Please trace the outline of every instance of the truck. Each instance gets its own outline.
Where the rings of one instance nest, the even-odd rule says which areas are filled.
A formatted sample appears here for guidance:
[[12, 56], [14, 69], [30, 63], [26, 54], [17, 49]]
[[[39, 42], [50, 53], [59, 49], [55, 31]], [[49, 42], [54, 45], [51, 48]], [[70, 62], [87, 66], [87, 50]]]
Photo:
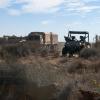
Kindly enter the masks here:
[[50, 32], [33, 32], [29, 33], [29, 35], [27, 37], [27, 41], [30, 41], [36, 50], [37, 48], [41, 50], [43, 49], [47, 49], [46, 50], [51, 52], [52, 50], [53, 52], [57, 50], [58, 44], [58, 35], [54, 33]]

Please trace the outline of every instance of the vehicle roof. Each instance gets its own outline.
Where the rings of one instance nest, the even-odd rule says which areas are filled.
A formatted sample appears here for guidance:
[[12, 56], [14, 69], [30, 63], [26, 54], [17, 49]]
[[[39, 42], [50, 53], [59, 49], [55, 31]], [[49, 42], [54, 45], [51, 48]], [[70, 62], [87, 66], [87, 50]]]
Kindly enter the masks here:
[[89, 32], [85, 31], [69, 31], [69, 34], [89, 34]]

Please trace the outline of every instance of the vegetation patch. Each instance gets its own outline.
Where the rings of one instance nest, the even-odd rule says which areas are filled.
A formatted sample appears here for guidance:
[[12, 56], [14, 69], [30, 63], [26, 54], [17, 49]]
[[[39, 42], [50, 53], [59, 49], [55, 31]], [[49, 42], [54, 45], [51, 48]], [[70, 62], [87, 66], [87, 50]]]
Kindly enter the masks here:
[[80, 53], [80, 57], [87, 59], [93, 57], [100, 57], [100, 54], [98, 50], [94, 48], [87, 48], [83, 49]]

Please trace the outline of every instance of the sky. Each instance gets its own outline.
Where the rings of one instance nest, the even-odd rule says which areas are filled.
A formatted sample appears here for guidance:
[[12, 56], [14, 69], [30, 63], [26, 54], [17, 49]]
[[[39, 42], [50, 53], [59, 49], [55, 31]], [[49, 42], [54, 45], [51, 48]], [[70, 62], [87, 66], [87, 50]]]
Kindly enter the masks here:
[[64, 41], [64, 36], [66, 36], [69, 30], [74, 31], [88, 31], [90, 34], [90, 41], [92, 41], [96, 34], [100, 35], [100, 0], [0, 0], [0, 36], [6, 35], [10, 35], [25, 36], [29, 34], [29, 33], [33, 31], [46, 32], [53, 32], [59, 35], [59, 41]]

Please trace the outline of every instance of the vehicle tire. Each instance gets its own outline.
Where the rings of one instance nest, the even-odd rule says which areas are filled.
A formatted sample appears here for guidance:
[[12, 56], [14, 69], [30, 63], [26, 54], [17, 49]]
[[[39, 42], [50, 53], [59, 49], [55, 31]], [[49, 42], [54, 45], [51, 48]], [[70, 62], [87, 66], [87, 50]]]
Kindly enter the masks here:
[[66, 47], [63, 47], [62, 52], [62, 56], [65, 56], [67, 53]]

